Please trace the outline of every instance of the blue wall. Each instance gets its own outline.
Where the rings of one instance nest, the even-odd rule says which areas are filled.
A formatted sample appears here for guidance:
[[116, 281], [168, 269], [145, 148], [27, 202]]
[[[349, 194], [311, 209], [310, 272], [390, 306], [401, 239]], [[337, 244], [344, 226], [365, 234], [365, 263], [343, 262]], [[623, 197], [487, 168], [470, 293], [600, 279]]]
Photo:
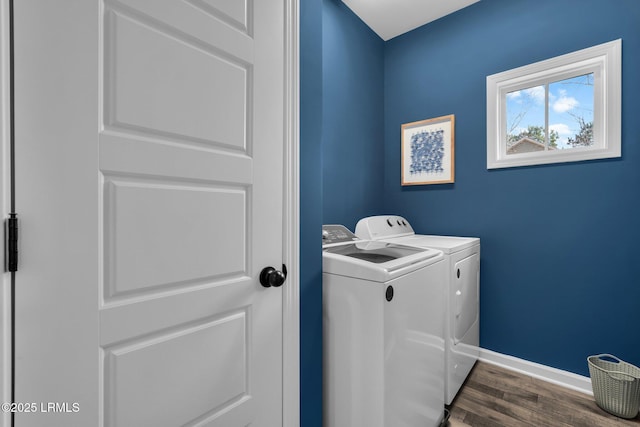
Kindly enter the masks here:
[[322, 427], [322, 277], [321, 226], [325, 223], [342, 223], [353, 227], [359, 217], [376, 213], [380, 208], [383, 183], [384, 118], [383, 111], [383, 97], [384, 43], [339, 0], [301, 0], [300, 5], [300, 230], [301, 247], [300, 272], [300, 301], [301, 427]]
[[358, 219], [379, 212], [382, 206], [382, 191], [384, 174], [382, 154], [384, 147], [384, 75], [384, 42], [347, 7], [340, 0], [324, 0], [323, 27], [323, 128], [322, 156], [323, 190], [323, 220], [325, 224], [338, 223], [353, 229]]
[[[385, 210], [405, 215], [420, 233], [480, 236], [482, 240], [481, 314], [481, 347], [588, 376], [586, 356], [607, 351], [640, 366], [640, 340], [636, 331], [640, 323], [640, 279], [634, 258], [640, 237], [640, 147], [638, 141], [640, 41], [640, 3], [636, 0], [485, 0], [385, 43]], [[622, 159], [618, 159], [487, 171], [486, 166], [486, 76], [619, 38], [623, 39]], [[400, 186], [400, 124], [448, 114], [456, 115], [455, 155], [456, 167], [455, 184], [406, 188]]]
[[300, 5], [300, 185], [300, 408], [301, 427], [322, 427], [322, 260], [320, 239], [322, 222], [322, 173], [321, 169], [322, 141], [322, 0], [301, 0]]

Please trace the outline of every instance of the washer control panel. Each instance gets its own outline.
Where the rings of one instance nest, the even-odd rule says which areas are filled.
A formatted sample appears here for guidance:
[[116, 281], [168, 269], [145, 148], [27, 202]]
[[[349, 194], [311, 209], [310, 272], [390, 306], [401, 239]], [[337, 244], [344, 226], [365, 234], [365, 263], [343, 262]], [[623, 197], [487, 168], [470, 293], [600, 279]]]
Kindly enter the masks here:
[[375, 240], [405, 236], [415, 234], [413, 229], [408, 221], [403, 217], [395, 215], [382, 215], [380, 216], [374, 216], [361, 219], [356, 225], [355, 234], [364, 239]]
[[322, 230], [322, 241], [323, 245], [330, 244], [347, 242], [351, 242], [359, 239], [350, 231], [342, 225], [323, 225]]

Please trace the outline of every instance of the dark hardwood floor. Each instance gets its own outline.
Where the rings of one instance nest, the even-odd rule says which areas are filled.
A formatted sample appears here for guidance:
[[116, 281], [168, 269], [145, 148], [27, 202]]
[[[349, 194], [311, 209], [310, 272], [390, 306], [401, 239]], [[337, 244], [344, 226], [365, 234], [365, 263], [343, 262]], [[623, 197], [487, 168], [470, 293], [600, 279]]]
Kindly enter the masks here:
[[629, 426], [640, 427], [640, 418], [629, 420], [622, 419], [609, 414], [598, 407], [591, 396], [508, 370], [483, 362], [478, 362], [452, 404], [449, 426], [454, 427], [498, 427], [502, 426], [507, 427], [534, 426], [539, 427], [556, 426], [560, 427]]

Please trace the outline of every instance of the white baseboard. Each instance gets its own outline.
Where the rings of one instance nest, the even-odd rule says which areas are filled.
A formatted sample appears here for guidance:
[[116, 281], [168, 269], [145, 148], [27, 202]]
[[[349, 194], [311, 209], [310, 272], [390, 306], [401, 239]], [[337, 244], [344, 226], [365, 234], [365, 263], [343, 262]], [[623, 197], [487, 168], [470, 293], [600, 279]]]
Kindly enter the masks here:
[[586, 394], [593, 395], [590, 378], [570, 372], [554, 368], [522, 359], [480, 348], [479, 360], [495, 365], [542, 380]]

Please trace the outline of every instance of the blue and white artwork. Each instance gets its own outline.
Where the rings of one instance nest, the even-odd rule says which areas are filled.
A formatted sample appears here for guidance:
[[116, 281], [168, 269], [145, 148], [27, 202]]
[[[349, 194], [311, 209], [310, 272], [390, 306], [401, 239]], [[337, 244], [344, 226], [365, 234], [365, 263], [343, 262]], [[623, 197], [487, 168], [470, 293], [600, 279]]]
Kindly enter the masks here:
[[444, 129], [438, 129], [436, 130], [423, 130], [412, 135], [410, 141], [410, 169], [409, 171], [411, 175], [421, 174], [440, 173], [444, 171], [443, 167], [444, 149]]
[[454, 182], [454, 115], [450, 115], [408, 123], [402, 125], [402, 144], [401, 165], [402, 185], [444, 184]]

